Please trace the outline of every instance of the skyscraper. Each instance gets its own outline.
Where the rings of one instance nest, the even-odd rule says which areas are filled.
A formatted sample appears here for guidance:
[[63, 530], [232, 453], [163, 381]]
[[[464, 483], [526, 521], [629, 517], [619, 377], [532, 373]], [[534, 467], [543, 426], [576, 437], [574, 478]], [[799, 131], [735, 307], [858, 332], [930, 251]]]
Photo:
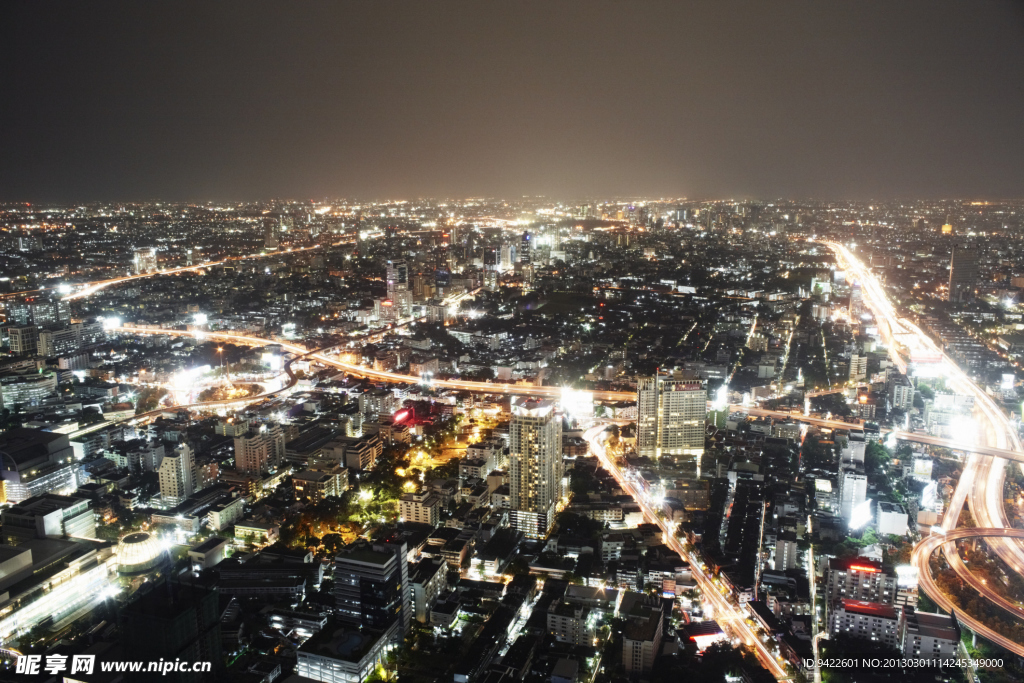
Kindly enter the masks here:
[[195, 463], [193, 451], [187, 444], [181, 443], [171, 453], [165, 456], [158, 469], [161, 497], [167, 505], [176, 505], [195, 492]]
[[[221, 612], [217, 591], [199, 587], [167, 582], [155, 587], [124, 608], [120, 614], [120, 628], [124, 650], [149, 661], [212, 661], [212, 671], [204, 673], [192, 672], [171, 672], [160, 680], [190, 683], [218, 680], [222, 672], [221, 626], [220, 621]], [[156, 674], [142, 673], [131, 676], [125, 680], [153, 680]]]
[[393, 298], [394, 292], [408, 290], [409, 281], [408, 264], [404, 261], [393, 261], [389, 260], [387, 263], [387, 289], [389, 298]]
[[514, 270], [516, 259], [516, 248], [514, 244], [504, 243], [500, 249], [500, 259], [497, 267], [500, 272], [506, 272]]
[[497, 291], [498, 287], [498, 251], [494, 248], [489, 247], [484, 249], [483, 260], [483, 270], [484, 288], [488, 291]]
[[840, 485], [839, 494], [840, 516], [848, 525], [853, 521], [854, 513], [866, 501], [867, 485], [867, 479], [862, 467], [855, 463], [844, 465], [840, 473]]
[[411, 312], [412, 294], [409, 288], [410, 282], [408, 264], [404, 261], [389, 261], [387, 263], [387, 298], [392, 301], [399, 317], [408, 316]]
[[553, 402], [530, 399], [519, 399], [513, 404], [510, 428], [510, 503], [513, 526], [529, 538], [545, 538], [553, 525], [556, 504], [561, 494], [562, 465], [561, 454], [561, 421], [555, 415]]
[[704, 449], [705, 423], [707, 415], [707, 396], [706, 383], [695, 375], [679, 371], [667, 372], [658, 371], [655, 376], [640, 379], [638, 383], [638, 408], [637, 451], [640, 456], [654, 458], [688, 456], [702, 456]]
[[237, 471], [255, 474], [259, 474], [274, 466], [278, 466], [284, 461], [285, 449], [285, 435], [280, 425], [262, 425], [256, 430], [251, 431], [234, 439], [235, 467]]
[[863, 293], [860, 283], [855, 282], [851, 287], [849, 314], [850, 319], [854, 321], [859, 321], [865, 312]]
[[335, 559], [334, 585], [333, 592], [336, 603], [336, 617], [343, 622], [384, 632], [397, 623], [400, 632], [404, 634], [411, 620], [411, 588], [408, 575], [407, 546], [403, 540], [386, 540], [372, 545], [361, 543], [345, 548]]
[[973, 298], [974, 290], [978, 277], [977, 251], [967, 241], [958, 241], [953, 245], [950, 264], [949, 291], [949, 302], [961, 302]]
[[531, 236], [529, 232], [524, 232], [521, 239], [520, 258], [520, 262], [524, 264], [532, 263], [531, 256]]

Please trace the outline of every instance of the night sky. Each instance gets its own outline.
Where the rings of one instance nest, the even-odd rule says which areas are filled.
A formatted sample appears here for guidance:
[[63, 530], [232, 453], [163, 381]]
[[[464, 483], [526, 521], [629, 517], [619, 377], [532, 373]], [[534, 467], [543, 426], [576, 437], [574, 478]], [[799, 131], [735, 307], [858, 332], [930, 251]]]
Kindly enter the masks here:
[[960, 1], [666, 2], [208, 2], [5, 2], [0, 13], [0, 201], [321, 199], [548, 195], [569, 200], [615, 196], [870, 199], [922, 197], [1006, 198], [1024, 196], [1024, 5], [1017, 2]]

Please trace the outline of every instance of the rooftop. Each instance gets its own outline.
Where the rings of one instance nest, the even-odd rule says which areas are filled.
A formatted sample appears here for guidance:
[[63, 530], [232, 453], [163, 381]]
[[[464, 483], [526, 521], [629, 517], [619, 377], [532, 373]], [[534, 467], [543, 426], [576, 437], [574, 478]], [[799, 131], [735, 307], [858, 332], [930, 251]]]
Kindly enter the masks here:
[[847, 613], [851, 613], [894, 620], [899, 616], [896, 609], [891, 606], [873, 602], [849, 600], [841, 600], [843, 608]]

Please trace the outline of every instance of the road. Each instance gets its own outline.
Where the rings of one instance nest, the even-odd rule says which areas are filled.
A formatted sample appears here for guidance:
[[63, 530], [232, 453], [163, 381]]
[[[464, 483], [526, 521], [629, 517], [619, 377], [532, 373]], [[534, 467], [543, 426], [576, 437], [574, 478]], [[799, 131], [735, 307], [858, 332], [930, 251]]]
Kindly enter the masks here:
[[297, 355], [287, 361], [284, 367], [285, 372], [289, 378], [288, 382], [279, 389], [244, 398], [209, 401], [163, 407], [129, 417], [123, 420], [101, 422], [68, 434], [69, 438], [75, 438], [113, 425], [119, 422], [136, 422], [153, 418], [168, 412], [182, 409], [193, 410], [247, 405], [266, 400], [285, 393], [294, 388], [298, 382], [298, 378], [291, 367], [293, 363], [310, 355], [325, 352], [337, 345], [329, 345]]
[[591, 450], [599, 459], [602, 464], [615, 478], [619, 484], [640, 506], [646, 520], [659, 526], [663, 533], [665, 543], [690, 563], [690, 568], [702, 591], [705, 601], [711, 604], [714, 618], [725, 631], [753, 650], [761, 664], [779, 680], [788, 679], [790, 675], [781, 663], [781, 657], [772, 653], [760, 639], [757, 632], [746, 623], [746, 615], [723, 596], [720, 588], [703, 569], [701, 559], [687, 552], [675, 533], [675, 529], [666, 523], [651, 507], [644, 497], [623, 474], [607, 454], [602, 438], [606, 425], [600, 425], [585, 432], [584, 437], [590, 445]]
[[[85, 298], [98, 291], [113, 285], [161, 275], [172, 275], [187, 272], [197, 272], [215, 266], [238, 261], [293, 254], [321, 249], [326, 245], [317, 244], [306, 247], [289, 248], [240, 256], [228, 257], [214, 261], [208, 261], [189, 266], [161, 269], [155, 271], [133, 275], [93, 281], [82, 284], [80, 289], [67, 294], [62, 299], [69, 300]], [[13, 292], [2, 295], [1, 299], [10, 299], [44, 294], [51, 287], [17, 292]], [[328, 246], [335, 246], [354, 243], [354, 240], [341, 240]]]
[[[168, 329], [124, 325], [112, 328], [110, 332], [194, 337], [257, 346], [276, 344], [293, 353], [306, 354], [308, 350], [302, 345], [232, 332], [215, 332]], [[562, 387], [452, 380], [432, 380], [428, 381], [430, 386], [488, 394], [536, 396], [560, 398], [564, 391]], [[324, 353], [312, 353], [309, 358], [338, 369], [354, 376], [387, 383], [418, 384], [425, 382], [422, 377], [387, 371], [377, 370], [357, 364], [344, 362]], [[636, 401], [636, 392], [594, 391], [594, 399], [614, 401]]]
[[[1014, 427], [986, 393], [975, 383], [912, 321], [899, 317], [876, 278], [846, 247], [835, 243], [827, 243], [840, 261], [861, 284], [865, 303], [873, 312], [894, 360], [904, 373], [907, 365], [897, 347], [902, 343], [910, 352], [911, 358], [917, 352], [939, 357], [947, 384], [954, 392], [974, 396], [974, 433], [965, 433], [952, 447], [970, 451], [956, 489], [943, 518], [942, 529], [951, 535], [957, 524], [964, 504], [968, 504], [977, 525], [968, 535], [986, 538], [990, 548], [1007, 564], [1019, 572], [1024, 565], [1024, 548], [1019, 539], [1024, 537], [1009, 533], [1003, 502], [1003, 487], [1007, 460], [1024, 462], [1024, 450]], [[951, 542], [942, 546], [947, 561], [963, 580], [981, 595], [1016, 614], [1021, 611], [993, 592], [965, 567]], [[918, 555], [915, 550], [922, 588], [939, 605], [944, 607], [951, 602], [940, 594], [929, 573], [927, 557], [931, 554]], [[1024, 648], [960, 612], [958, 617], [978, 634], [1011, 649], [1006, 643], [1012, 644], [1018, 654], [1024, 653]], [[916, 435], [915, 441], [947, 446], [951, 440]], [[930, 547], [932, 540], [927, 538], [918, 548]]]
[[923, 540], [915, 547], [912, 558], [913, 564], [919, 568], [919, 587], [942, 609], [948, 612], [956, 612], [957, 619], [970, 629], [1019, 656], [1024, 656], [1024, 646], [989, 629], [952, 603], [938, 587], [930, 573], [928, 559], [935, 550], [944, 545], [954, 546], [952, 541], [979, 537], [988, 539], [1003, 538], [1024, 539], [1024, 530], [1019, 529], [973, 528], [963, 528], [950, 531], [944, 534], [934, 534]]

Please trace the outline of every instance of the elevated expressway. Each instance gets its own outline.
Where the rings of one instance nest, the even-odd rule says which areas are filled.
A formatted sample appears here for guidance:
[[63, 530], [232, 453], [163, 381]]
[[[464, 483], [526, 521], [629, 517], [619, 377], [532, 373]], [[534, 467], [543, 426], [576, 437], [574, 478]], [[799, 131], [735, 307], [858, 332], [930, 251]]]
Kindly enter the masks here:
[[[957, 557], [954, 541], [958, 540], [978, 538], [993, 539], [1011, 539], [1024, 540], [1024, 530], [1008, 528], [962, 528], [943, 533], [935, 533], [918, 543], [913, 552], [912, 563], [919, 568], [919, 587], [941, 608], [951, 613], [955, 612], [958, 620], [970, 629], [1019, 656], [1024, 656], [1024, 646], [1000, 634], [990, 630], [983, 624], [961, 610], [940, 590], [930, 573], [929, 559], [934, 551], [943, 546], [947, 556], [951, 554]], [[986, 586], [981, 585], [979, 592], [989, 599], [1012, 612], [1020, 612], [1019, 607], [1003, 599]], [[961, 561], [960, 566], [967, 572]]]
[[[929, 573], [928, 559], [932, 550], [940, 546], [950, 567], [975, 591], [1019, 618], [1024, 618], [1020, 606], [1003, 599], [968, 570], [957, 553], [954, 544], [941, 541], [956, 534], [984, 538], [993, 552], [1015, 571], [1020, 572], [1024, 564], [1024, 535], [1010, 529], [1003, 505], [1003, 488], [1007, 461], [1024, 462], [1024, 449], [1015, 428], [987, 394], [962, 371], [914, 322], [899, 316], [877, 279], [845, 246], [835, 243], [826, 244], [861, 285], [865, 303], [872, 311], [894, 362], [905, 372], [908, 364], [898, 350], [901, 345], [912, 354], [922, 353], [938, 359], [948, 386], [956, 392], [974, 396], [974, 433], [967, 432], [957, 440], [899, 433], [897, 437], [928, 444], [961, 449], [970, 453], [940, 527], [946, 536], [930, 537], [919, 544], [913, 557], [919, 570], [920, 586], [930, 598], [945, 609], [950, 609], [951, 601], [939, 591]], [[978, 634], [1024, 657], [1024, 647], [991, 630], [973, 618], [961, 613], [957, 617]], [[965, 530], [955, 530], [966, 502], [978, 527]]]

